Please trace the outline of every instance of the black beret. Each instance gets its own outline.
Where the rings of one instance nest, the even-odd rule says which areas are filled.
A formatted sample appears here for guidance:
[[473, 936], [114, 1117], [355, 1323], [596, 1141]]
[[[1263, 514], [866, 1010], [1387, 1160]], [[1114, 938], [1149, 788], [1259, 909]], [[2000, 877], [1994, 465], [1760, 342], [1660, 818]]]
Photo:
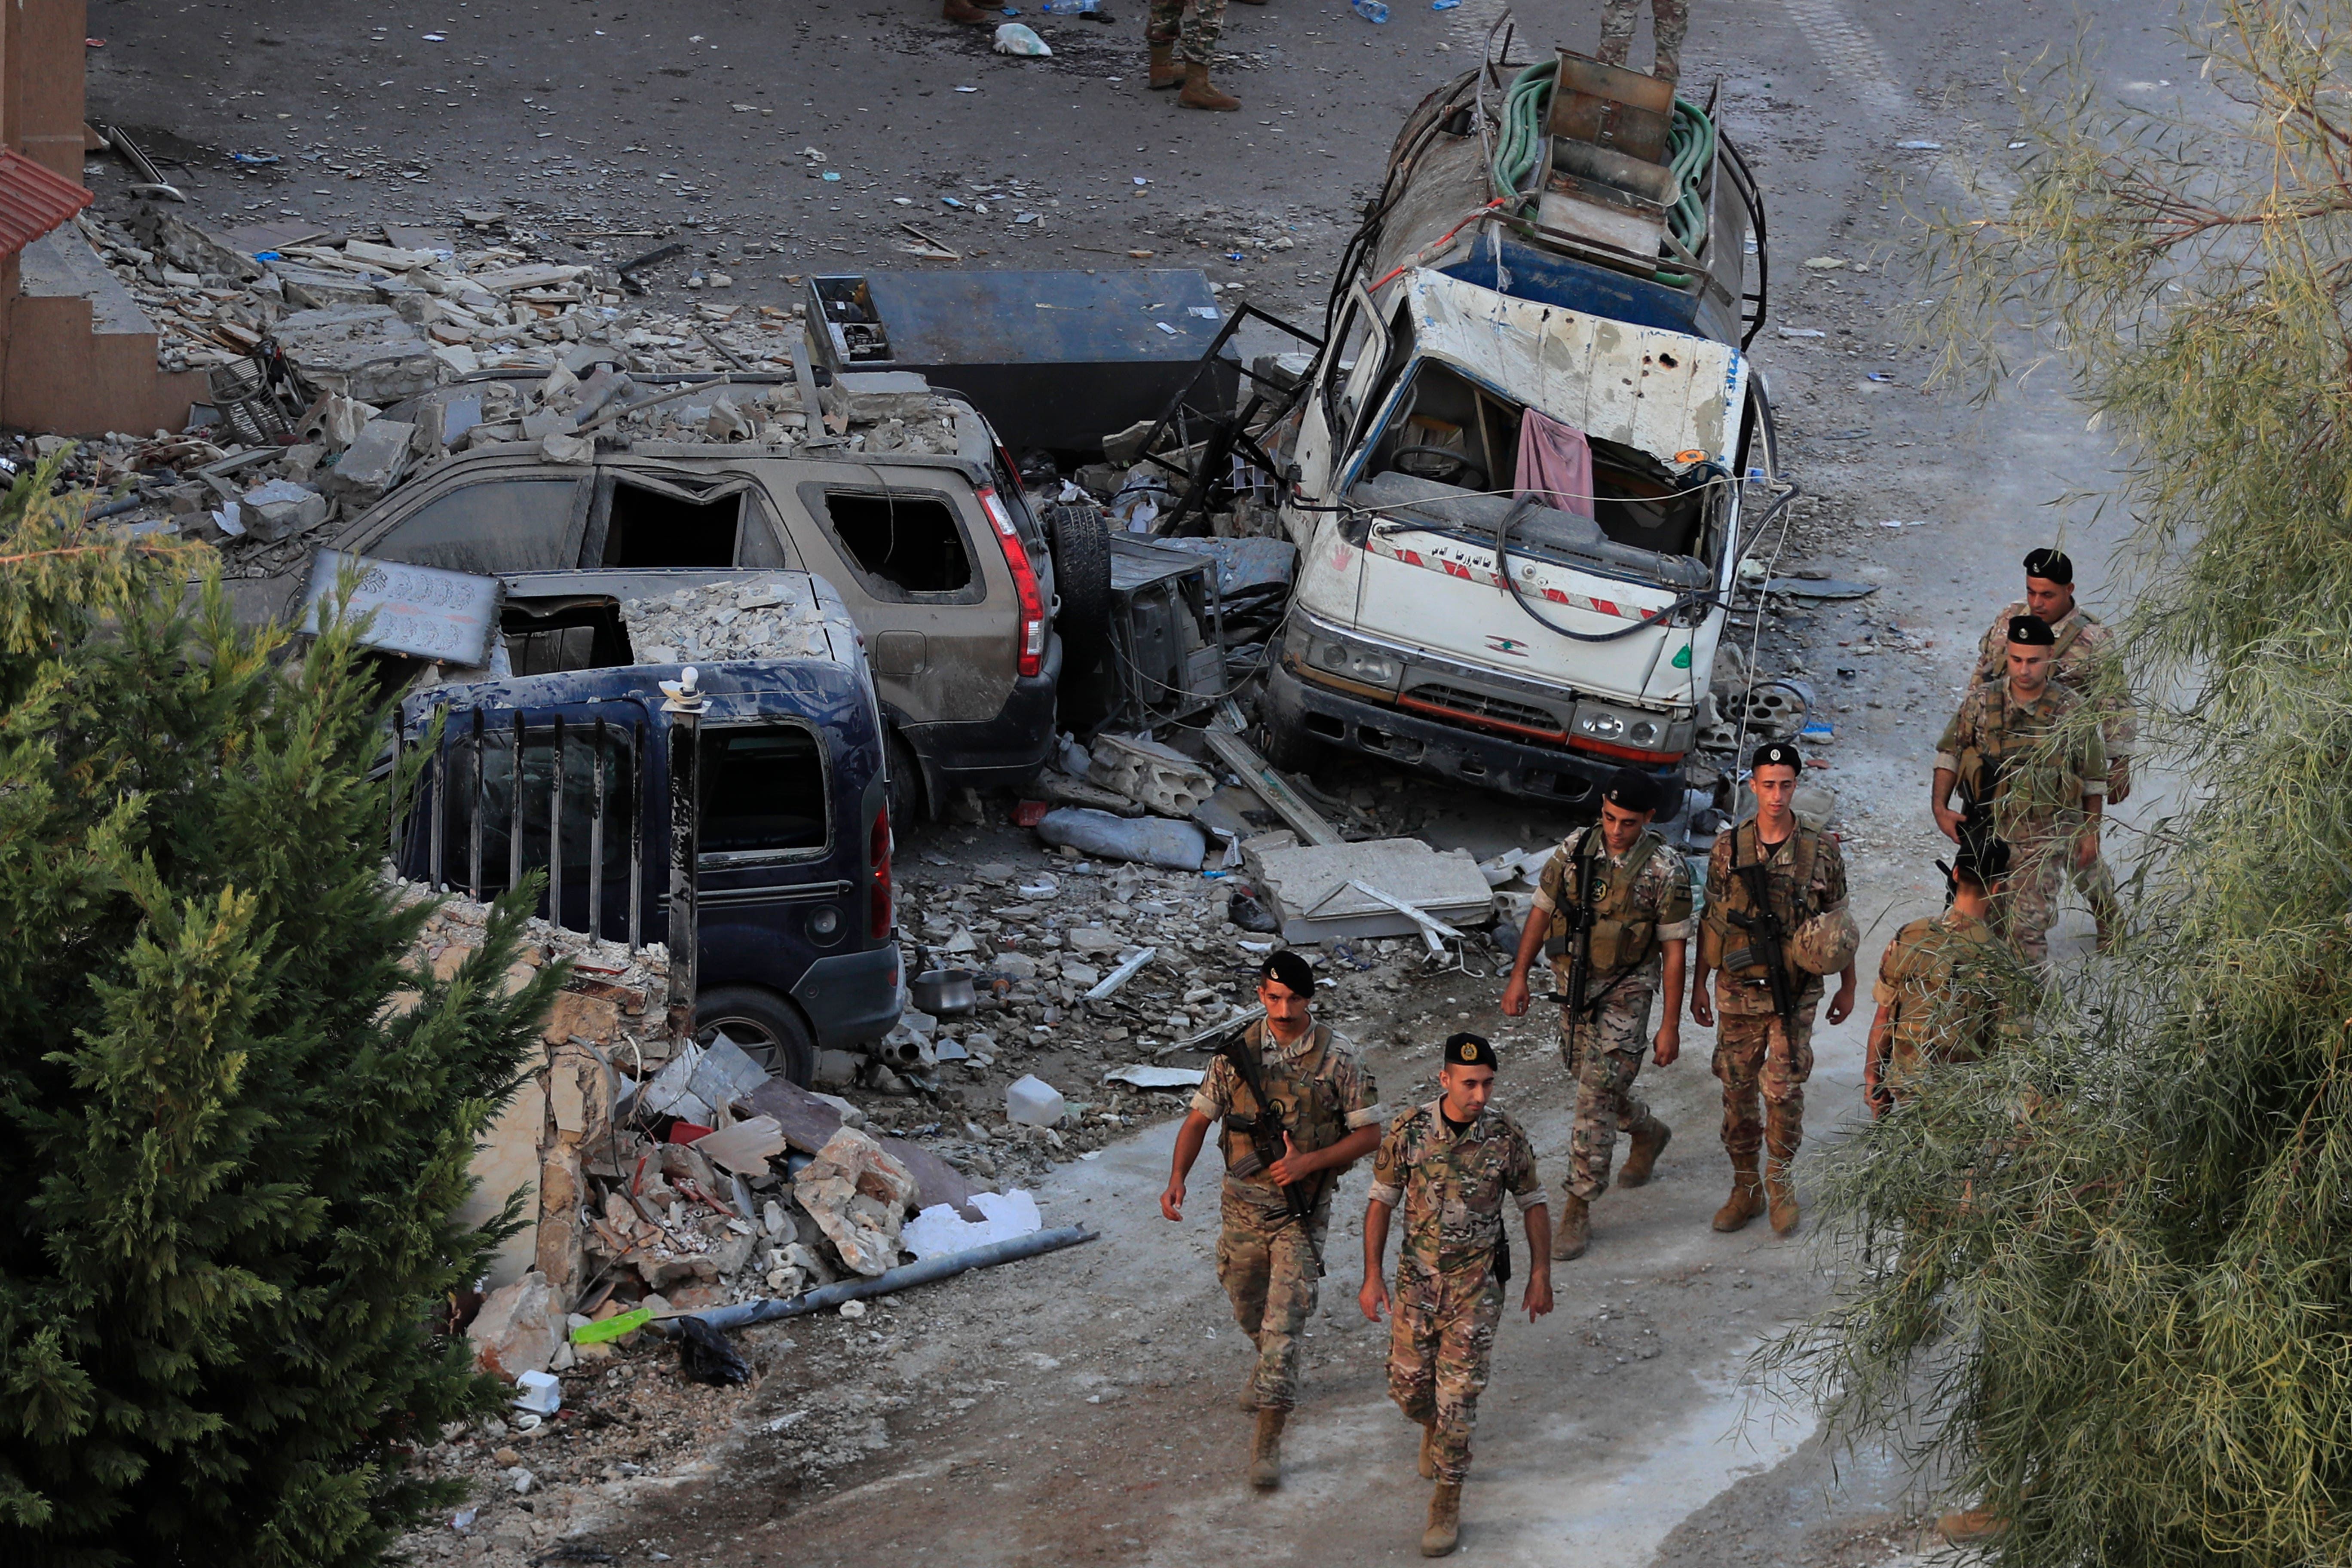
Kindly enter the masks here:
[[2038, 616], [2028, 615], [2011, 617], [2007, 640], [2011, 645], [2032, 647], [2055, 647], [2055, 635], [2048, 624]]
[[1603, 791], [1603, 799], [1623, 810], [1640, 813], [1655, 811], [1657, 803], [1655, 784], [1649, 774], [1630, 766], [1620, 768], [1612, 774]]
[[1791, 743], [1785, 742], [1773, 742], [1759, 746], [1752, 754], [1749, 764], [1751, 773], [1768, 765], [1784, 765], [1797, 770], [1801, 776], [1803, 760], [1798, 749]]
[[2025, 575], [2068, 585], [2074, 583], [2074, 568], [2070, 558], [2063, 552], [2054, 548], [2046, 547], [2034, 550], [2023, 559]]
[[1447, 1066], [1481, 1066], [1498, 1069], [1498, 1062], [1491, 1044], [1485, 1037], [1467, 1032], [1459, 1032], [1448, 1037], [1444, 1048], [1444, 1061]]
[[1305, 959], [1296, 951], [1286, 949], [1270, 953], [1259, 967], [1259, 977], [1283, 985], [1300, 997], [1312, 997], [1314, 991], [1314, 981], [1311, 970]]

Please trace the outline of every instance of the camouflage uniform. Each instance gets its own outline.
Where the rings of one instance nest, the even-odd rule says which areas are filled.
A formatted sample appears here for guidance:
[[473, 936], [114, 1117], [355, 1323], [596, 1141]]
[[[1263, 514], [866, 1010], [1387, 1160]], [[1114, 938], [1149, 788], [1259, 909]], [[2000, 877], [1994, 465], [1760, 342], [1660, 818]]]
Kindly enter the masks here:
[[[1302, 1225], [1291, 1215], [1283, 1191], [1264, 1170], [1242, 1179], [1227, 1170], [1221, 1189], [1222, 1226], [1216, 1254], [1220, 1279], [1231, 1298], [1237, 1321], [1259, 1349], [1252, 1392], [1260, 1408], [1287, 1410], [1296, 1405], [1301, 1331], [1315, 1309], [1336, 1173], [1322, 1173], [1310, 1220]], [[1270, 1037], [1262, 1020], [1245, 1031], [1244, 1047], [1259, 1052], [1261, 1077], [1300, 1152], [1327, 1147], [1349, 1132], [1383, 1121], [1372, 1078], [1349, 1046], [1318, 1023], [1288, 1047]], [[1191, 1107], [1214, 1122], [1235, 1110], [1246, 1114], [1257, 1109], [1230, 1059], [1214, 1058]], [[1248, 1142], [1228, 1133], [1223, 1139], [1229, 1168]]]
[[[1654, 22], [1654, 64], [1651, 75], [1664, 80], [1677, 81], [1680, 74], [1680, 52], [1688, 26], [1688, 0], [1650, 0]], [[1603, 0], [1601, 37], [1595, 58], [1606, 64], [1625, 66], [1634, 30], [1639, 0]]]
[[2053, 680], [2031, 703], [2019, 704], [2004, 681], [1971, 686], [1940, 741], [1934, 766], [1955, 773], [1964, 784], [1974, 784], [1980, 769], [2000, 762], [2005, 767], [1991, 800], [1993, 830], [2009, 845], [2011, 856], [2005, 890], [1994, 900], [1994, 924], [2023, 959], [2038, 964], [2047, 960], [2047, 931], [2055, 922], [2057, 900], [2074, 844], [2087, 822], [2086, 801], [2104, 796], [2108, 764], [2099, 733], [2088, 731], [2066, 757], [2029, 764], [2027, 758], [2040, 742], [2080, 705], [2082, 700]]
[[1996, 1046], [2001, 1014], [1998, 965], [1991, 949], [2000, 941], [1987, 921], [1948, 909], [1940, 915], [1906, 923], [1885, 949], [1874, 991], [1874, 1003], [1891, 1009], [1888, 1024], [1890, 1048], [1879, 1082], [1898, 1100], [1924, 1064], [1971, 1062], [1988, 1056]]
[[[2109, 766], [2128, 763], [2137, 726], [2121, 692], [2096, 690], [2102, 665], [2112, 657], [2113, 632], [2078, 605], [2051, 626], [2056, 637], [2053, 681], [2084, 700], [2104, 702], [2102, 731]], [[2064, 879], [2082, 894], [2104, 930], [2116, 920], [2117, 910], [2114, 879], [2102, 856], [2097, 856], [2087, 869], [2076, 868], [2070, 856], [2064, 862]], [[1982, 639], [1972, 683], [2006, 681], [2007, 631], [2011, 619], [2032, 613], [2024, 601], [2017, 601], [2005, 609]]]
[[[1748, 946], [1747, 934], [1727, 920], [1732, 910], [1748, 912], [1745, 885], [1733, 877], [1733, 866], [1755, 863], [1759, 848], [1753, 818], [1718, 833], [1709, 861], [1702, 930], [1703, 963], [1716, 969], [1714, 1004], [1718, 1021], [1712, 1068], [1723, 1086], [1722, 1144], [1737, 1163], [1764, 1146], [1778, 1162], [1790, 1159], [1801, 1144], [1804, 1086], [1812, 1067], [1811, 1028], [1824, 989], [1823, 978], [1790, 965], [1790, 980], [1799, 987], [1784, 1053], [1770, 1049], [1770, 1038], [1780, 1028], [1762, 964], [1724, 968], [1724, 960]], [[1837, 837], [1799, 825], [1767, 855], [1769, 896], [1785, 931], [1791, 931], [1809, 916], [1836, 910], [1847, 900], [1846, 875]]]
[[1179, 60], [1204, 65], [1211, 64], [1223, 27], [1227, 0], [1150, 0], [1147, 26], [1147, 42], [1154, 44], [1174, 44]]
[[1402, 1211], [1402, 1226], [1391, 1297], [1391, 1395], [1411, 1421], [1433, 1428], [1433, 1458], [1437, 1480], [1460, 1485], [1467, 1472], [1477, 1398], [1486, 1384], [1494, 1338], [1504, 1304], [1503, 1284], [1494, 1277], [1496, 1251], [1506, 1239], [1503, 1194], [1512, 1194], [1522, 1214], [1545, 1202], [1531, 1144], [1514, 1119], [1490, 1104], [1459, 1134], [1446, 1122], [1437, 1100], [1402, 1115], [1388, 1131], [1375, 1158], [1370, 1201]]
[[[1653, 841], [1631, 887], [1621, 891], [1629, 864], [1642, 853], [1640, 841], [1623, 856], [1610, 855], [1601, 841], [1600, 918], [1595, 924], [1586, 996], [1601, 1000], [1591, 1017], [1573, 1027], [1567, 1007], [1560, 1010], [1563, 1060], [1578, 1081], [1568, 1193], [1589, 1202], [1607, 1192], [1618, 1132], [1632, 1134], [1653, 1120], [1647, 1106], [1632, 1092], [1649, 1042], [1649, 1017], [1663, 973], [1663, 942], [1689, 938], [1691, 900], [1689, 872], [1680, 854], [1656, 835], [1644, 833]], [[1573, 832], [1554, 853], [1540, 877], [1530, 919], [1551, 915], [1557, 932], [1564, 932], [1566, 913], [1580, 902], [1576, 860], [1597, 825]], [[1566, 994], [1573, 955], [1563, 952], [1552, 959], [1558, 988]]]

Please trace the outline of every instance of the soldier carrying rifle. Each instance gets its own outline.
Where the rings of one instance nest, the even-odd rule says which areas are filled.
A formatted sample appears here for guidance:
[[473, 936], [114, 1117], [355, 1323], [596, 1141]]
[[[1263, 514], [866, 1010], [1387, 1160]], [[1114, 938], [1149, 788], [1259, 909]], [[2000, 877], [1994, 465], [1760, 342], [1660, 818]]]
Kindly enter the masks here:
[[[1547, 863], [1500, 1005], [1507, 1016], [1520, 1016], [1530, 1004], [1528, 972], [1539, 952], [1549, 953], [1560, 988], [1562, 1056], [1577, 1084], [1570, 1168], [1551, 1252], [1556, 1260], [1576, 1259], [1590, 1245], [1590, 1204], [1609, 1188], [1615, 1141], [1622, 1131], [1633, 1142], [1620, 1182], [1626, 1188], [1644, 1184], [1672, 1133], [1633, 1092], [1646, 1046], [1661, 1068], [1676, 1060], [1691, 903], [1690, 874], [1680, 854], [1650, 828], [1657, 786], [1649, 776], [1631, 767], [1619, 770], [1604, 791], [1599, 822], [1572, 832]], [[1653, 1003], [1663, 984], [1665, 1003], [1654, 1043], [1647, 1028]]]
[[1301, 1334], [1316, 1306], [1332, 1195], [1339, 1173], [1379, 1145], [1382, 1115], [1371, 1075], [1349, 1046], [1312, 1018], [1313, 973], [1299, 953], [1284, 950], [1269, 955], [1260, 969], [1258, 996], [1266, 1015], [1214, 1058], [1178, 1132], [1170, 1180], [1160, 1202], [1165, 1218], [1181, 1221], [1185, 1183], [1213, 1123], [1223, 1121], [1221, 1142], [1225, 1160], [1217, 1268], [1238, 1321], [1256, 1347], [1257, 1361], [1240, 1403], [1257, 1415], [1249, 1477], [1261, 1489], [1279, 1484], [1281, 1434], [1297, 1397]]
[[[1691, 1016], [1703, 1026], [1714, 1026], [1721, 1011], [1713, 1068], [1723, 1087], [1722, 1140], [1735, 1174], [1731, 1194], [1712, 1220], [1717, 1231], [1738, 1231], [1769, 1205], [1772, 1230], [1785, 1237], [1800, 1220], [1790, 1168], [1802, 1137], [1803, 1089], [1812, 1067], [1811, 1029], [1827, 973], [1841, 975], [1826, 1016], [1833, 1026], [1852, 1014], [1857, 992], [1853, 959], [1860, 937], [1846, 907], [1848, 884], [1837, 837], [1802, 824], [1792, 805], [1803, 761], [1794, 745], [1775, 742], [1758, 748], [1750, 762], [1750, 784], [1758, 805], [1754, 817], [1719, 832], [1709, 860], [1699, 957], [1692, 985]], [[1710, 972], [1717, 972], [1712, 1007], [1706, 985]], [[1759, 1144], [1769, 1159], [1759, 1182]]]

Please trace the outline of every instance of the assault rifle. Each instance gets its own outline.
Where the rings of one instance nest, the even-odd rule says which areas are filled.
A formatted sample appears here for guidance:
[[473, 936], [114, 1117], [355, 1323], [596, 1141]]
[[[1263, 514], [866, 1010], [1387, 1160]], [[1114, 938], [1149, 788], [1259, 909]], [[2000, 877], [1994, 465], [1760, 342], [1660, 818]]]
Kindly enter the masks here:
[[1601, 831], [1597, 822], [1588, 828], [1578, 857], [1577, 880], [1578, 897], [1568, 916], [1565, 942], [1570, 961], [1565, 996], [1560, 998], [1568, 1009], [1569, 1046], [1573, 1050], [1576, 1032], [1585, 1020], [1591, 969], [1591, 934], [1597, 919], [1596, 868], [1599, 860], [1593, 847]]
[[1748, 934], [1748, 947], [1725, 956], [1726, 968], [1743, 968], [1758, 963], [1764, 964], [1774, 1013], [1786, 1028], [1795, 1022], [1797, 989], [1790, 975], [1785, 949], [1788, 933], [1770, 902], [1768, 867], [1760, 858], [1748, 865], [1732, 867], [1733, 872], [1748, 890], [1754, 912], [1727, 911], [1727, 920]]
[[[1974, 781], [1964, 776], [1958, 783], [1962, 809], [1957, 830], [1957, 844], [1963, 854], [1980, 860], [1984, 847], [1999, 837], [1994, 817], [1994, 805], [2003, 781], [2007, 758], [1984, 759], [1980, 753]], [[1947, 908], [1953, 899], [1952, 885], [1948, 877]]]
[[[1226, 1114], [1225, 1130], [1246, 1138], [1252, 1147], [1248, 1155], [1229, 1168], [1229, 1173], [1243, 1180], [1271, 1168], [1285, 1156], [1286, 1128], [1281, 1114], [1266, 1093], [1256, 1053], [1244, 1034], [1229, 1037], [1214, 1053], [1230, 1060], [1258, 1109], [1254, 1115]], [[1318, 1183], [1312, 1180], [1286, 1185], [1282, 1188], [1290, 1215], [1304, 1223], [1311, 1219]]]

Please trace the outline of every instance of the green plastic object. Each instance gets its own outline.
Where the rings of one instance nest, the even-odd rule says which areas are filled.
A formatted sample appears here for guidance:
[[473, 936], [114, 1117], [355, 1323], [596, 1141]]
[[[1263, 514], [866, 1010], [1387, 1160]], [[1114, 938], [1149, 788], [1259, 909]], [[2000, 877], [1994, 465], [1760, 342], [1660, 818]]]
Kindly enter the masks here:
[[654, 1315], [650, 1309], [640, 1308], [614, 1317], [577, 1326], [570, 1333], [574, 1344], [592, 1344], [610, 1342], [645, 1326], [652, 1321]]

